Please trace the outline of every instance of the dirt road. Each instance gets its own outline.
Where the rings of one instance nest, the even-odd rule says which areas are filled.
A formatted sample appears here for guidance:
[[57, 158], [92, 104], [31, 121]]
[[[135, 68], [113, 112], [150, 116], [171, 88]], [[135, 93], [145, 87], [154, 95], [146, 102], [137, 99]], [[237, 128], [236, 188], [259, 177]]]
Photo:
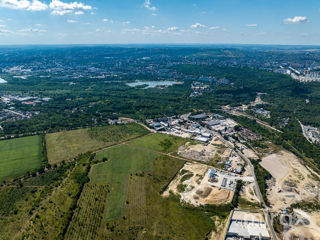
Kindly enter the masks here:
[[263, 121], [255, 117], [250, 115], [243, 112], [241, 112], [234, 110], [231, 111], [224, 109], [224, 111], [235, 116], [241, 116], [246, 117], [252, 120], [254, 120], [259, 124], [272, 130], [276, 131], [280, 133], [281, 133], [283, 132], [278, 129], [274, 127], [273, 127], [266, 122]]

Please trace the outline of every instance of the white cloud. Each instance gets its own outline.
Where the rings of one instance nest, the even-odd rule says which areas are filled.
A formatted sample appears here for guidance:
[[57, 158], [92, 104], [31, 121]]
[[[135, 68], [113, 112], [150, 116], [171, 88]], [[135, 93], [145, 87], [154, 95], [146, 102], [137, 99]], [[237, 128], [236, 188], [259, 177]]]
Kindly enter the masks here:
[[25, 29], [21, 29], [16, 32], [25, 33], [27, 33], [30, 32], [28, 33], [32, 32], [37, 33], [41, 33], [46, 32], [46, 30], [35, 28], [23, 28]]
[[211, 30], [216, 30], [220, 29], [220, 26], [213, 26], [208, 28]]
[[174, 26], [172, 27], [170, 27], [166, 30], [169, 31], [177, 31], [180, 29], [178, 27]]
[[68, 19], [67, 22], [70, 23], [76, 23], [77, 21], [70, 19]]
[[7, 26], [5, 25], [0, 25], [0, 28], [5, 28]]
[[190, 28], [202, 28], [206, 27], [206, 26], [200, 23], [196, 23], [192, 25], [191, 24]]
[[125, 33], [129, 33], [127, 32], [132, 33], [133, 33], [141, 31], [140, 29], [136, 28], [129, 28], [131, 29], [125, 28], [127, 29], [123, 29], [122, 32]]
[[0, 35], [6, 35], [14, 33], [13, 32], [7, 29], [0, 29]]
[[38, 0], [31, 0], [33, 1], [27, 0], [0, 0], [0, 7], [18, 10], [37, 11], [42, 11], [47, 9], [48, 7], [48, 5]]
[[73, 14], [78, 15], [83, 15], [85, 13], [82, 11], [77, 11]]
[[125, 21], [121, 23], [124, 25], [128, 25], [132, 22], [129, 21]]
[[93, 9], [92, 6], [83, 4], [84, 3], [74, 2], [66, 3], [59, 0], [52, 0], [52, 1], [49, 5], [50, 9], [52, 9], [51, 15], [63, 15], [71, 13], [75, 12], [73, 11], [80, 12], [80, 11], [82, 12], [86, 10], [91, 10]]
[[101, 21], [106, 22], [108, 22], [110, 20], [105, 18]]
[[144, 7], [148, 9], [148, 10], [155, 11], [158, 9], [154, 6], [153, 7], [150, 0], [145, 0], [144, 5]]
[[308, 22], [308, 21], [307, 17], [303, 16], [296, 16], [292, 18], [288, 18], [284, 20], [284, 23], [287, 24], [297, 24], [301, 23]]
[[257, 27], [259, 25], [255, 24], [247, 24], [244, 26], [249, 27]]
[[103, 29], [97, 28], [95, 31], [98, 33], [111, 33], [111, 30], [107, 29]]

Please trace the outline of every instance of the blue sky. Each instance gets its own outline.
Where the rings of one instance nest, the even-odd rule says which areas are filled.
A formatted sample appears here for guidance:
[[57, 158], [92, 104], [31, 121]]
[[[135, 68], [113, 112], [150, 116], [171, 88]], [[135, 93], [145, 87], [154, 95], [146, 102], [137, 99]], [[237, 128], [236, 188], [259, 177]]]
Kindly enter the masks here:
[[228, 43], [257, 44], [291, 44], [320, 45], [320, 0], [81, 0], [77, 1], [59, 0], [0, 0], [0, 44], [115, 44], [138, 43], [205, 43], [209, 44]]

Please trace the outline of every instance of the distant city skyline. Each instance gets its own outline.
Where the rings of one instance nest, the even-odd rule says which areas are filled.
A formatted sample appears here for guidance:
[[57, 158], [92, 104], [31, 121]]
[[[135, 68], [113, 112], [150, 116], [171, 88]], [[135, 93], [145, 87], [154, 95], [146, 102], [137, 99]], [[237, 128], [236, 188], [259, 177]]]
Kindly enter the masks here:
[[0, 45], [27, 44], [268, 44], [291, 45], [320, 45], [320, 0], [313, 0], [212, 0], [125, 0], [117, 1], [83, 0], [76, 1], [60, 0], [0, 0]]

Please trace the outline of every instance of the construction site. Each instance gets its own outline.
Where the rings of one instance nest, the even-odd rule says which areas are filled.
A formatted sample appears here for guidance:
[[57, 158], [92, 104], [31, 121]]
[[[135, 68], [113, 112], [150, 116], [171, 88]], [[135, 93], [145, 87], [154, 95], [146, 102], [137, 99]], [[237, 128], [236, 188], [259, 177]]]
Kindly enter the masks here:
[[227, 203], [231, 202], [234, 194], [233, 190], [236, 183], [237, 178], [223, 174], [210, 168], [206, 165], [195, 163], [186, 163], [177, 175], [169, 185], [165, 192], [163, 194], [164, 197], [169, 196], [170, 192], [174, 194], [179, 195], [181, 200], [196, 206], [208, 204], [220, 204]]
[[237, 181], [241, 179], [244, 183], [253, 183], [254, 180], [252, 176], [243, 176], [215, 169], [206, 165], [198, 163], [186, 163], [173, 180], [163, 194], [165, 197], [169, 196], [170, 192], [180, 196], [181, 201], [189, 203], [195, 206], [203, 205], [208, 204], [219, 204], [228, 203], [232, 200], [234, 193], [235, 188]]

